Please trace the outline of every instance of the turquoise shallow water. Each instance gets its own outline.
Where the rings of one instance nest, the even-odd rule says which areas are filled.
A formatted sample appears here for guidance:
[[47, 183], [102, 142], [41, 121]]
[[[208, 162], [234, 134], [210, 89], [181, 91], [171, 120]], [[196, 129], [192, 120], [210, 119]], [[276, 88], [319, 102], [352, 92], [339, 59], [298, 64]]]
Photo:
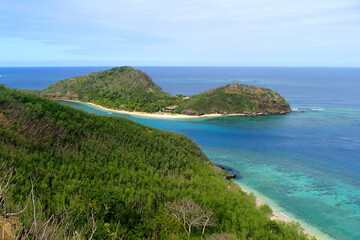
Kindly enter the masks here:
[[230, 167], [237, 171], [241, 177], [238, 182], [260, 193], [285, 213], [307, 223], [337, 239], [360, 239], [360, 179], [359, 175], [360, 161], [353, 161], [358, 158], [360, 143], [357, 130], [357, 125], [352, 119], [360, 119], [359, 108], [333, 108], [323, 111], [311, 110], [301, 113], [295, 113], [279, 116], [251, 117], [227, 117], [207, 119], [185, 120], [164, 120], [134, 117], [104, 111], [85, 104], [75, 103], [64, 103], [89, 112], [103, 115], [124, 116], [137, 122], [151, 126], [185, 134], [197, 142], [204, 151], [208, 155], [212, 162]]
[[[279, 91], [290, 103], [295, 112], [286, 115], [254, 117], [225, 117], [206, 119], [177, 120], [151, 119], [130, 116], [107, 112], [85, 104], [71, 103], [67, 104], [96, 114], [127, 117], [137, 122], [158, 128], [182, 133], [190, 137], [198, 144], [214, 163], [231, 167], [242, 176], [235, 181], [257, 192], [285, 213], [311, 225], [336, 239], [360, 239], [360, 93], [360, 69], [323, 68], [163, 68], [142, 68], [151, 75], [155, 82], [171, 93], [191, 94], [235, 80], [261, 86], [270, 87]], [[25, 86], [29, 86], [36, 78], [26, 78], [27, 74], [20, 70], [0, 69], [1, 81], [10, 86], [16, 82], [16, 87], [21, 87], [21, 75]], [[64, 73], [85, 71], [85, 69], [69, 69], [63, 68], [45, 73], [52, 75], [46, 83], [48, 85]], [[11, 71], [17, 72], [16, 78], [11, 78]]]

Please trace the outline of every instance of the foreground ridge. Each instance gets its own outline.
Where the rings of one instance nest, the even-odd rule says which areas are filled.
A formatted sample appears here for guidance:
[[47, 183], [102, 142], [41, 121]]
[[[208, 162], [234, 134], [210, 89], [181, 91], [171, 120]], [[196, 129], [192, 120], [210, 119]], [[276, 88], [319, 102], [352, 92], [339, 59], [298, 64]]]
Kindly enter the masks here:
[[[2, 202], [2, 211], [22, 209], [30, 204], [18, 218], [21, 223], [17, 233], [27, 232], [32, 236], [39, 234], [41, 229], [34, 227], [34, 219], [39, 223], [50, 224], [55, 219], [55, 223], [70, 223], [56, 225], [61, 233], [51, 239], [62, 239], [73, 234], [79, 239], [189, 239], [225, 239], [308, 239], [302, 232], [298, 224], [271, 220], [266, 212], [257, 209], [253, 196], [248, 196], [234, 183], [225, 181], [226, 174], [213, 165], [197, 145], [186, 136], [144, 126], [123, 118], [104, 117], [86, 113], [31, 94], [27, 94], [0, 86], [0, 147], [1, 177], [7, 179], [7, 169], [15, 169], [16, 177], [6, 193], [6, 202]], [[176, 213], [182, 209], [188, 209], [186, 216], [182, 218]], [[190, 216], [197, 216], [202, 221], [196, 221]], [[2, 216], [8, 216], [3, 211]]]

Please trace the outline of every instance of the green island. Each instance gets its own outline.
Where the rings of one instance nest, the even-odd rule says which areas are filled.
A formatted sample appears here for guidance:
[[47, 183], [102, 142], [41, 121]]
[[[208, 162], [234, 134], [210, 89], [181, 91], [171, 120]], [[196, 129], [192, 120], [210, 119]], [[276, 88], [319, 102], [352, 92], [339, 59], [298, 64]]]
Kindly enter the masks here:
[[[271, 220], [271, 212], [266, 206], [256, 207], [254, 195], [244, 193], [237, 184], [225, 180], [227, 174], [211, 163], [207, 157], [195, 143], [186, 136], [141, 125], [124, 118], [101, 116], [80, 111], [36, 95], [0, 86], [0, 197], [1, 223], [7, 221], [13, 223], [6, 230], [20, 239], [218, 239], [308, 239], [298, 224]], [[152, 96], [163, 96], [164, 101], [170, 97], [152, 86]], [[77, 96], [90, 101], [92, 96]]]
[[209, 90], [197, 95], [189, 96], [178, 95], [174, 96], [162, 91], [160, 87], [156, 85], [146, 73], [131, 67], [119, 67], [108, 70], [89, 74], [60, 81], [37, 93], [50, 99], [61, 100], [73, 100], [92, 103], [105, 107], [118, 110], [132, 111], [148, 113], [159, 113], [166, 112], [187, 115], [197, 116], [211, 114], [219, 114], [223, 115], [238, 114], [249, 115], [272, 114], [278, 114], [290, 112], [290, 106], [278, 93], [267, 88], [264, 88], [235, 83], [220, 87], [216, 89]]

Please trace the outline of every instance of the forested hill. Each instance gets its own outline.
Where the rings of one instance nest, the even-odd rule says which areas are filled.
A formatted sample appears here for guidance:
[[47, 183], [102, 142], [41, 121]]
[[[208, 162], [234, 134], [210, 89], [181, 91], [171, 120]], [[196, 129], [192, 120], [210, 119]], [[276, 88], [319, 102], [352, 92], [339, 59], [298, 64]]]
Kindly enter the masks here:
[[197, 115], [217, 113], [224, 114], [243, 114], [247, 115], [258, 114], [272, 114], [287, 113], [291, 111], [290, 107], [286, 100], [276, 92], [271, 90], [271, 89], [246, 85], [243, 84], [233, 83], [214, 89], [206, 91], [198, 95], [194, 95], [188, 100], [179, 105], [175, 112], [186, 114]]
[[85, 75], [59, 81], [40, 91], [40, 95], [53, 99], [76, 100], [95, 103], [107, 107], [132, 111], [154, 112], [172, 104], [176, 103], [176, 98], [162, 91], [160, 87], [156, 85], [146, 73], [131, 67], [119, 67], [104, 71], [96, 72]]
[[149, 112], [147, 113], [162, 112], [166, 107], [170, 107], [171, 112], [189, 115], [198, 115], [218, 113], [223, 114], [243, 114], [247, 115], [260, 114], [274, 114], [290, 112], [290, 106], [278, 93], [269, 89], [233, 83], [216, 89], [206, 91], [202, 94], [185, 97], [181, 95], [173, 96], [162, 91], [160, 87], [156, 86], [147, 75], [147, 74], [129, 67], [122, 67], [93, 73], [60, 81], [39, 92], [41, 95], [51, 99], [64, 100], [79, 100], [85, 102], [91, 102], [108, 108], [132, 111]]
[[[195, 143], [185, 136], [144, 126], [123, 118], [98, 116], [58, 104], [57, 102], [0, 86], [0, 181], [1, 185], [14, 178], [6, 193], [0, 191], [1, 207], [1, 216], [9, 216], [8, 212], [17, 212], [27, 206], [24, 212], [18, 216], [21, 223], [16, 225], [19, 229], [14, 234], [26, 234], [32, 239], [306, 239], [305, 235], [301, 234], [297, 225], [273, 221], [263, 212], [256, 208], [253, 197], [245, 195], [236, 184], [224, 181], [224, 173], [213, 166]], [[32, 202], [36, 208], [30, 207]]]

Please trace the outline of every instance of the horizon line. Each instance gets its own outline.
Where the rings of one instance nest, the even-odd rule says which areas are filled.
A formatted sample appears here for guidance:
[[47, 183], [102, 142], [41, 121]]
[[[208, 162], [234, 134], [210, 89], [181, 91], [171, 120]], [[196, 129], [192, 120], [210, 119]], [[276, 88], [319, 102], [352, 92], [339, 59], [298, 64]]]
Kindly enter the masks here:
[[189, 67], [202, 68], [207, 68], [211, 67], [216, 68], [360, 68], [360, 66], [305, 66], [259, 66], [248, 66], [244, 65], [240, 66], [222, 66], [210, 65], [206, 66], [198, 65], [191, 66], [191, 65], [141, 65], [64, 65], [44, 66], [41, 65], [37, 66], [0, 66], [0, 68], [63, 68], [67, 67], [72, 68], [70, 67], [78, 68], [85, 67], [83, 68], [90, 67], [109, 67], [111, 68], [128, 66], [131, 67], [180, 67], [178, 68], [184, 67], [191, 68]]

